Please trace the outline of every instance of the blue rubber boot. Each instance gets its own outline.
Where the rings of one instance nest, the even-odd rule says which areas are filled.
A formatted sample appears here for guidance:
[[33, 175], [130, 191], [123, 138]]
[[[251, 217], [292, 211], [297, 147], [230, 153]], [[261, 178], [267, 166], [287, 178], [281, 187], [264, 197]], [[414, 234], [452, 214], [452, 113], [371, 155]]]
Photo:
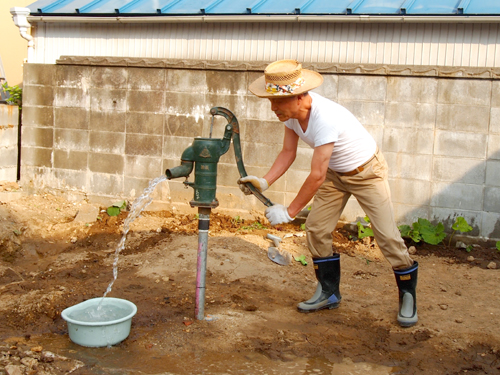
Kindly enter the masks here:
[[317, 289], [312, 298], [306, 301], [299, 303], [297, 307], [299, 312], [307, 313], [325, 309], [333, 309], [339, 307], [341, 296], [339, 289], [340, 277], [340, 254], [335, 254], [330, 257], [322, 258], [313, 258], [313, 262], [318, 283]]
[[411, 267], [401, 270], [394, 270], [397, 284], [399, 291], [399, 308], [397, 320], [401, 327], [410, 327], [416, 324], [418, 320], [416, 296], [416, 291], [418, 271], [418, 262], [415, 261]]

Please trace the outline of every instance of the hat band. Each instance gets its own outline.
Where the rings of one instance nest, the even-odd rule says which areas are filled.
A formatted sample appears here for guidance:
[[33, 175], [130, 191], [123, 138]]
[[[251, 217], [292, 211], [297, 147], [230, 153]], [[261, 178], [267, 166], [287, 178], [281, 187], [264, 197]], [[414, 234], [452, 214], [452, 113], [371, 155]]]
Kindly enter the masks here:
[[299, 77], [296, 81], [289, 84], [284, 85], [280, 85], [267, 82], [266, 83], [266, 92], [273, 95], [286, 95], [293, 94], [294, 90], [302, 86], [305, 82], [304, 78], [303, 77]]

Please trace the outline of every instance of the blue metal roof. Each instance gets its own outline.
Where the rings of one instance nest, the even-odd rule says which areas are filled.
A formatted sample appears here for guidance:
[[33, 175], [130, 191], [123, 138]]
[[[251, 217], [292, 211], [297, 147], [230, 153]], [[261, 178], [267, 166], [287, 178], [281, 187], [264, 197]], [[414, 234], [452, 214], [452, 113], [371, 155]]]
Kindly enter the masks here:
[[500, 0], [495, 0], [39, 0], [28, 6], [32, 14], [69, 15], [114, 15], [119, 14], [127, 16], [142, 15], [225, 15], [246, 15], [250, 14], [273, 15], [307, 14], [314, 15], [402, 15], [413, 15], [417, 16], [426, 15], [500, 15]]

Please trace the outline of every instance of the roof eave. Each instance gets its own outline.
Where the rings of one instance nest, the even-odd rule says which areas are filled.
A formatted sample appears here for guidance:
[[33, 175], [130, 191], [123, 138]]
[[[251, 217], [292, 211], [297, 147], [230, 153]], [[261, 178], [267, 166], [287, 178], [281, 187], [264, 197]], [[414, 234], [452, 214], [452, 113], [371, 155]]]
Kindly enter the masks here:
[[207, 15], [193, 16], [189, 15], [183, 16], [101, 16], [32, 15], [27, 17], [29, 22], [65, 23], [195, 23], [199, 22], [206, 23], [248, 22], [349, 22], [357, 23], [362, 22], [395, 23], [496, 23], [500, 22], [500, 15], [448, 15], [444, 16], [434, 15], [327, 15]]

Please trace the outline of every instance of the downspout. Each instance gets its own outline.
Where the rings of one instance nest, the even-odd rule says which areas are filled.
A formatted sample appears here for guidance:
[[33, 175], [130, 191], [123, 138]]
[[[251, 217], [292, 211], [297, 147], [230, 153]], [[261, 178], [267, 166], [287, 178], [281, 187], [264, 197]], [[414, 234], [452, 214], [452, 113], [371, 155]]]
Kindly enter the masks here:
[[34, 43], [33, 38], [28, 32], [29, 29], [31, 29], [31, 25], [26, 18], [30, 15], [30, 8], [14, 7], [10, 9], [10, 13], [12, 14], [15, 25], [19, 28], [21, 37], [22, 37], [28, 41], [27, 63], [33, 62], [34, 50]]

